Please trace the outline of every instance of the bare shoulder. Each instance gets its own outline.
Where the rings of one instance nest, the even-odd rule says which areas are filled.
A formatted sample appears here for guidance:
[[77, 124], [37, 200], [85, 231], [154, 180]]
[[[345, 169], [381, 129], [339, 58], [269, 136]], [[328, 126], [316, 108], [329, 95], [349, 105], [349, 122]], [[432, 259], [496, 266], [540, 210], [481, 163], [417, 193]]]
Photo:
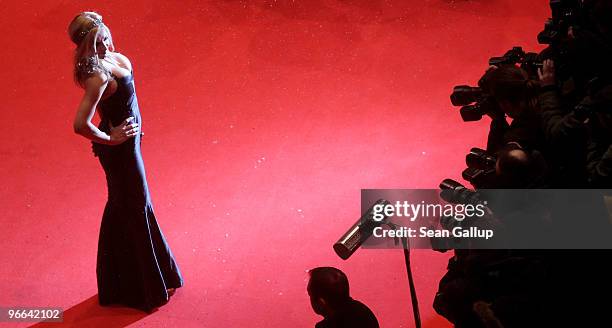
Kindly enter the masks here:
[[96, 70], [85, 80], [85, 92], [93, 92], [97, 93], [104, 89], [110, 78], [104, 73], [100, 71]]
[[120, 53], [117, 52], [113, 53], [113, 54], [116, 60], [123, 66], [132, 71], [132, 65], [128, 57]]

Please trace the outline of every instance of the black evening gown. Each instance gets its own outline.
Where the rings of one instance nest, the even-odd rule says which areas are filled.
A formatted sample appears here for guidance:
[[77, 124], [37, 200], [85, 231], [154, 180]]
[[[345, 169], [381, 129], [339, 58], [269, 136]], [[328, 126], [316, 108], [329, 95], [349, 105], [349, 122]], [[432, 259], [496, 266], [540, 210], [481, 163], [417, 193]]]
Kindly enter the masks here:
[[[183, 283], [182, 277], [173, 255], [156, 221], [147, 184], [140, 145], [142, 136], [138, 135], [119, 145], [113, 146], [93, 143], [93, 151], [100, 161], [106, 176], [108, 192], [108, 200], [105, 207], [100, 230], [97, 260], [97, 276], [99, 301], [100, 305], [120, 304], [143, 310], [148, 312], [168, 302], [169, 296], [166, 289], [182, 287]], [[117, 126], [130, 116], [142, 127], [139, 109], [135, 92], [133, 74], [123, 77], [116, 77], [118, 89], [109, 97], [100, 101], [98, 106], [101, 115], [100, 130], [110, 132], [109, 122]]]

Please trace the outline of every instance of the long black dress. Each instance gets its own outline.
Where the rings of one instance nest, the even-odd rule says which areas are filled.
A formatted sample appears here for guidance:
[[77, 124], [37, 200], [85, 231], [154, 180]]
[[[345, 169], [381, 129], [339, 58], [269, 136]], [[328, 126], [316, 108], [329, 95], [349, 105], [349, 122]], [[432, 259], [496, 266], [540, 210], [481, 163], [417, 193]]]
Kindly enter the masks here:
[[[99, 301], [100, 305], [121, 304], [140, 309], [148, 312], [168, 302], [169, 296], [166, 289], [182, 287], [183, 283], [182, 276], [171, 251], [156, 221], [148, 189], [140, 146], [141, 138], [140, 134], [119, 145], [113, 146], [93, 143], [94, 154], [99, 158], [106, 175], [108, 194], [108, 200], [105, 207], [100, 230], [97, 261], [97, 276]], [[140, 113], [135, 92], [133, 74], [123, 77], [115, 77], [117, 84], [117, 91], [109, 97], [99, 102], [101, 121], [99, 127], [102, 131], [110, 132], [109, 121], [115, 126], [120, 125], [127, 117], [134, 116], [134, 122], [142, 126]]]

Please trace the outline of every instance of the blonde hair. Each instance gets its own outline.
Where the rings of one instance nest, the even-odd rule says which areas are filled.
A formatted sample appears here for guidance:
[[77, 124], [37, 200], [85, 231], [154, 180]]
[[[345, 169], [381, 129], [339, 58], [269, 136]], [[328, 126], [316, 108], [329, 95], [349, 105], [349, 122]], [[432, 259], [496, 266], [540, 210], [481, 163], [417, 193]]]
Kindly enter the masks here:
[[98, 36], [104, 33], [109, 39], [110, 43], [109, 50], [114, 51], [114, 46], [112, 42], [112, 37], [109, 29], [102, 21], [102, 16], [95, 12], [82, 12], [75, 17], [68, 26], [68, 34], [70, 38], [76, 45], [74, 56], [74, 80], [79, 86], [84, 87], [86, 79], [96, 72], [99, 72], [110, 77], [110, 72], [103, 66], [98, 57], [96, 47]]

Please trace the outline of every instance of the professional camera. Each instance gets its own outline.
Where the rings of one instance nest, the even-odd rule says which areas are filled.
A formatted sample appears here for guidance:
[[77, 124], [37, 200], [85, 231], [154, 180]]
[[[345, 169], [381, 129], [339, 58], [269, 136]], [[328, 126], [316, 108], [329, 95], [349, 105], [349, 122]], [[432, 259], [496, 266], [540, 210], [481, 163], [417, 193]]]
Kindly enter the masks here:
[[[475, 192], [468, 189], [458, 182], [451, 179], [445, 179], [439, 186], [441, 190], [440, 194], [441, 198], [450, 203], [480, 203], [479, 197]], [[444, 253], [456, 247], [455, 243], [458, 241], [454, 238], [436, 237], [431, 237], [430, 242], [433, 250], [439, 252]], [[462, 221], [457, 220], [452, 216], [442, 216], [439, 221], [440, 227], [446, 230], [451, 230], [456, 227], [461, 225]]]
[[488, 154], [485, 150], [478, 148], [472, 148], [466, 157], [466, 164], [471, 168], [481, 169], [486, 170], [484, 169], [494, 168], [497, 160], [497, 158], [493, 155]]
[[[486, 205], [486, 202], [481, 194], [467, 188], [457, 181], [450, 179], [446, 179], [439, 184], [441, 190], [440, 195], [441, 198], [446, 201], [453, 204], [468, 204], [480, 206]], [[431, 237], [430, 242], [433, 250], [444, 253], [445, 252], [452, 249], [460, 249], [469, 247], [465, 240], [461, 240], [461, 238], [449, 237]], [[458, 227], [464, 227], [471, 226], [474, 222], [468, 222], [465, 220], [459, 220], [452, 216], [442, 216], [439, 221], [440, 227], [450, 231]]]
[[469, 182], [477, 189], [494, 188], [496, 184], [496, 171], [495, 167], [497, 159], [495, 156], [488, 154], [485, 150], [478, 148], [472, 148], [466, 158], [466, 163], [468, 167], [462, 172], [462, 177]]
[[530, 77], [537, 78], [537, 73], [539, 68], [543, 66], [542, 61], [538, 53], [530, 52], [527, 53], [520, 47], [517, 46], [506, 52], [503, 56], [499, 57], [491, 57], [489, 60], [489, 65], [499, 67], [509, 65], [513, 66], [518, 65], [528, 73]]
[[454, 180], [450, 179], [446, 179], [441, 182], [439, 186], [441, 190], [440, 197], [446, 201], [450, 203], [457, 204], [471, 204], [475, 205], [483, 203], [484, 201], [479, 193], [475, 191], [469, 189], [464, 186], [460, 183]]
[[473, 87], [466, 85], [462, 85], [458, 86], [455, 86], [451, 95], [451, 101], [454, 106], [462, 106], [459, 111], [464, 122], [475, 121], [482, 119], [482, 117], [488, 113], [499, 110], [497, 103], [493, 97], [484, 92], [481, 87]]

